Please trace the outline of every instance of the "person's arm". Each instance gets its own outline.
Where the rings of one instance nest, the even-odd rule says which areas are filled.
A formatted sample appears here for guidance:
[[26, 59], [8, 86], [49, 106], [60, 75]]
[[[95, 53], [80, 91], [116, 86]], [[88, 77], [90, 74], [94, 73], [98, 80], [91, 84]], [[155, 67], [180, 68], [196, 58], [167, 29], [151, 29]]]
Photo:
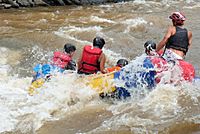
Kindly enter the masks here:
[[171, 35], [172, 35], [173, 27], [169, 27], [164, 37], [157, 46], [156, 48], [156, 52], [159, 52], [166, 44]]
[[76, 68], [76, 62], [72, 60], [70, 61], [69, 61], [68, 65], [64, 68], [67, 70], [74, 70], [75, 72]]
[[102, 74], [103, 72], [103, 74], [108, 72], [106, 71], [105, 67], [106, 57], [104, 53], [102, 53], [99, 59], [100, 63], [100, 70]]
[[79, 58], [77, 63], [78, 69], [78, 71], [81, 67], [81, 58]]
[[192, 32], [189, 31], [188, 33], [189, 45], [189, 49], [191, 47], [192, 41]]

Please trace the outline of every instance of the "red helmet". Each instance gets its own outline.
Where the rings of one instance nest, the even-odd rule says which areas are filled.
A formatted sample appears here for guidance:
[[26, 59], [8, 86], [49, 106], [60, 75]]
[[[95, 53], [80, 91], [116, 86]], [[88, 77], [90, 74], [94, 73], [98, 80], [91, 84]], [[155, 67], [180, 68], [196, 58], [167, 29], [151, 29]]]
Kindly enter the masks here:
[[179, 24], [183, 24], [183, 21], [187, 20], [186, 19], [186, 18], [182, 13], [178, 12], [174, 12], [171, 14], [172, 15], [168, 17], [174, 21]]

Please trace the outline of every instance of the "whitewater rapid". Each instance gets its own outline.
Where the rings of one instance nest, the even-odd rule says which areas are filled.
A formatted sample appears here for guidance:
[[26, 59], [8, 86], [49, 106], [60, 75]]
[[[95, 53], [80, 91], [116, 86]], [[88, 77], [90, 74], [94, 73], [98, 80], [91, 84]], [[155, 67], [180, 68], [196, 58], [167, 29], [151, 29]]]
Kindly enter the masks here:
[[[28, 89], [31, 83], [32, 77], [32, 69], [36, 64], [49, 62], [54, 50], [62, 50], [64, 44], [67, 42], [73, 43], [77, 46], [76, 61], [81, 54], [82, 47], [87, 44], [91, 44], [93, 39], [96, 35], [101, 36], [106, 40], [106, 44], [103, 50], [107, 58], [106, 67], [114, 66], [119, 58], [127, 58], [132, 65], [132, 70], [140, 70], [135, 65], [142, 61], [143, 47], [144, 42], [148, 40], [153, 40], [159, 42], [162, 38], [167, 27], [171, 24], [168, 18], [169, 14], [174, 11], [184, 11], [187, 18], [185, 26], [193, 31], [193, 44], [186, 57], [186, 61], [191, 63], [195, 66], [197, 77], [200, 74], [199, 49], [200, 20], [199, 15], [200, 4], [197, 0], [177, 1], [168, 0], [154, 1], [137, 0], [137, 1], [114, 4], [109, 4], [97, 6], [59, 7], [48, 8], [44, 7], [30, 9], [8, 10], [0, 10], [0, 29], [0, 133], [39, 133], [40, 129], [44, 129], [48, 134], [53, 133], [52, 128], [58, 133], [64, 129], [70, 133], [99, 133], [114, 132], [119, 133], [125, 130], [129, 133], [165, 133], [175, 132], [186, 133], [199, 132], [200, 117], [200, 80], [193, 83], [184, 82], [178, 86], [170, 84], [158, 84], [153, 91], [149, 91], [145, 88], [133, 89], [131, 93], [133, 97], [127, 100], [119, 101], [107, 101], [101, 100], [96, 92], [83, 82], [79, 81], [79, 77], [76, 73], [66, 72], [66, 74], [58, 74], [50, 81], [45, 83], [41, 88], [37, 89], [38, 93], [32, 96], [28, 96]], [[59, 122], [65, 117], [69, 124], [63, 123], [64, 128], [59, 128]], [[76, 118], [68, 122], [68, 118], [76, 114]], [[50, 121], [54, 124], [49, 127], [44, 125]], [[95, 109], [104, 109], [99, 114]], [[83, 120], [82, 116], [89, 117]], [[70, 122], [74, 128], [70, 128]]]

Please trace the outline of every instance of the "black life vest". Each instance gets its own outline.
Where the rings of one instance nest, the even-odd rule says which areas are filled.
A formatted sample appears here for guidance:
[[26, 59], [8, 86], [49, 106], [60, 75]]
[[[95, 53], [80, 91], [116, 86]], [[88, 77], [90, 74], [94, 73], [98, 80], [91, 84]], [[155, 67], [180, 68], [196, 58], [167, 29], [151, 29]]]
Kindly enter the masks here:
[[176, 27], [176, 33], [172, 36], [170, 37], [167, 43], [166, 48], [171, 48], [182, 51], [185, 55], [187, 53], [189, 44], [188, 33], [187, 29], [183, 28], [185, 29], [178, 27]]

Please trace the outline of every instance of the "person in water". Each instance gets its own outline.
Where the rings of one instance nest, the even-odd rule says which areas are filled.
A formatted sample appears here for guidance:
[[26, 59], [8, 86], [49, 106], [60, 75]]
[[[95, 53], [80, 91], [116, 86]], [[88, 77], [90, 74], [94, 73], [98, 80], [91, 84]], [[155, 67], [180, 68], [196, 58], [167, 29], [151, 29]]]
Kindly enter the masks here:
[[123, 67], [127, 65], [128, 65], [128, 61], [125, 59], [119, 59], [117, 62], [116, 66], [110, 68], [106, 68], [106, 69], [108, 73], [118, 71]]
[[163, 58], [167, 60], [167, 61], [179, 59], [184, 59], [185, 56], [188, 51], [189, 47], [191, 46], [192, 40], [192, 32], [187, 30], [186, 28], [183, 28], [184, 22], [186, 19], [186, 18], [182, 13], [178, 12], [175, 12], [171, 14], [172, 15], [168, 17], [171, 19], [172, 19], [173, 26], [170, 26], [167, 31], [164, 37], [158, 45], [156, 49], [157, 52], [161, 50], [164, 46], [165, 47], [163, 55]]
[[64, 45], [64, 51], [55, 51], [53, 55], [52, 62], [49, 64], [37, 64], [33, 69], [34, 73], [32, 82], [40, 78], [42, 78], [46, 80], [50, 78], [51, 74], [56, 71], [61, 73], [65, 70], [76, 70], [76, 64], [72, 59], [73, 55], [75, 54], [76, 48], [74, 45], [68, 43]]
[[100, 37], [95, 37], [93, 40], [93, 46], [89, 45], [84, 46], [82, 54], [82, 57], [79, 59], [78, 64], [78, 74], [86, 74], [86, 75], [98, 73], [96, 72], [100, 71], [102, 73], [106, 73], [105, 65], [106, 59], [106, 57], [102, 50], [103, 46], [104, 48], [105, 43], [104, 39]]

